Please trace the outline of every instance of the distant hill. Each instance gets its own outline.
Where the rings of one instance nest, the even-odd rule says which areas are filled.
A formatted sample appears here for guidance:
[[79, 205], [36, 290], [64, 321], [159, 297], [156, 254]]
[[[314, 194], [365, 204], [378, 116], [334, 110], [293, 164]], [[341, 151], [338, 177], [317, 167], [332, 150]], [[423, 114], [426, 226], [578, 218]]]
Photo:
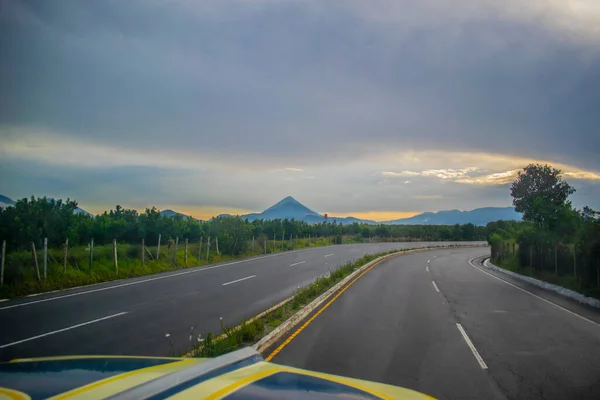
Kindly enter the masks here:
[[0, 196], [0, 208], [3, 208], [14, 205], [15, 203], [13, 200], [5, 196], [1, 195]]
[[[163, 216], [172, 217], [179, 216], [184, 219], [188, 219], [191, 218], [191, 217], [185, 214], [184, 214], [168, 209], [164, 210], [163, 210], [159, 213]], [[194, 218], [192, 218], [198, 221], [200, 221]]]
[[[488, 207], [475, 209], [470, 211], [450, 210], [435, 212], [427, 212], [412, 217], [390, 221], [382, 222], [384, 224], [421, 225], [450, 225], [471, 223], [475, 225], [484, 225], [491, 221], [504, 220], [520, 220], [522, 216], [514, 211], [513, 207]], [[273, 219], [292, 219], [304, 221], [308, 223], [319, 223], [324, 221], [324, 216], [307, 207], [292, 197], [288, 196], [279, 202], [260, 213], [254, 213], [240, 216], [251, 221], [258, 219], [272, 220]], [[378, 224], [378, 222], [350, 217], [342, 217], [328, 216], [328, 221], [335, 221], [340, 224], [364, 223], [369, 224]]]
[[260, 213], [255, 213], [244, 215], [241, 217], [249, 220], [262, 219], [272, 220], [273, 219], [285, 219], [285, 218], [298, 220], [302, 220], [318, 218], [321, 222], [323, 220], [323, 216], [310, 209], [299, 202], [292, 197], [288, 196], [269, 208]]
[[[292, 197], [289, 196], [260, 213], [256, 213], [241, 215], [242, 218], [252, 221], [259, 219], [271, 220], [274, 219], [294, 219], [298, 221], [303, 221], [312, 224], [320, 223], [325, 221], [325, 216], [320, 214], [317, 212], [312, 210]], [[328, 221], [333, 222], [334, 220], [339, 224], [351, 224], [355, 222], [370, 224], [374, 224], [374, 221], [364, 220], [351, 217], [347, 218], [328, 216]]]
[[[6, 196], [0, 195], [0, 208], [4, 208], [9, 206], [13, 206], [16, 202]], [[93, 217], [94, 215], [91, 213], [79, 207], [74, 210], [74, 214], [85, 214]]]
[[[307, 207], [292, 197], [288, 196], [264, 211], [260, 213], [254, 213], [240, 216], [251, 221], [258, 219], [272, 220], [275, 219], [293, 219], [303, 221], [309, 223], [320, 223], [325, 221], [324, 215], [322, 215]], [[364, 223], [375, 224], [375, 221], [366, 220], [362, 220], [352, 217], [342, 217], [328, 216], [328, 221], [335, 221], [341, 224], [350, 224], [355, 222]]]
[[484, 208], [478, 208], [470, 211], [450, 210], [435, 212], [427, 212], [408, 218], [400, 219], [384, 222], [386, 224], [417, 225], [450, 225], [471, 223], [475, 225], [485, 225], [489, 222], [500, 220], [522, 220], [522, 214], [516, 212], [513, 207], [486, 207]]

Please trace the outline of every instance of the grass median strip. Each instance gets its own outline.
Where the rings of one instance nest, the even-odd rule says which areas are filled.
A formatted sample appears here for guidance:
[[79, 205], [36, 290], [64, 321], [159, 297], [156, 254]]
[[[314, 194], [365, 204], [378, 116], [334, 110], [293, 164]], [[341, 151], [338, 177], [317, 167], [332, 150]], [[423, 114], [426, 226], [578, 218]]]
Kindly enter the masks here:
[[299, 287], [293, 295], [281, 303], [252, 319], [244, 322], [232, 328], [221, 325], [222, 334], [209, 333], [198, 339], [200, 346], [183, 355], [185, 356], [206, 357], [215, 357], [253, 344], [276, 328], [307, 305], [360, 267], [382, 256], [395, 253], [402, 253], [410, 249], [401, 249], [388, 252], [364, 256], [353, 262], [349, 262], [335, 269], [331, 269], [328, 274], [317, 277], [315, 281], [303, 287]]
[[[435, 247], [430, 248], [412, 249], [403, 249], [370, 255], [366, 255], [352, 262], [347, 263], [335, 269], [330, 269], [329, 274], [317, 277], [315, 281], [302, 288], [299, 287], [291, 297], [251, 319], [231, 328], [221, 323], [222, 334], [209, 333], [198, 337], [199, 345], [182, 356], [187, 357], [215, 357], [244, 347], [253, 345], [260, 341], [259, 345], [263, 344], [261, 340], [285, 322], [287, 326], [290, 319], [297, 318], [304, 307], [325, 294], [336, 285], [362, 267], [374, 260], [387, 255], [412, 251], [430, 250]], [[373, 264], [368, 269], [362, 271], [359, 276], [354, 278], [348, 285], [343, 286], [347, 288], [369, 270], [377, 264]], [[281, 336], [277, 332], [273, 332], [277, 337]], [[301, 317], [297, 322], [305, 318]], [[326, 304], [330, 304], [332, 300]]]

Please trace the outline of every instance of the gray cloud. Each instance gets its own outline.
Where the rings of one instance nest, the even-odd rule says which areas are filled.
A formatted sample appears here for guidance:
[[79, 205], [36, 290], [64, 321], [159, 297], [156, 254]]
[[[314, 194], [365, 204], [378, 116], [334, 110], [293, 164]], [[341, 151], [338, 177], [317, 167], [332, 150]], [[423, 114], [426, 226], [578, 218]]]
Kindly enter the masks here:
[[[326, 194], [310, 194], [325, 178], [318, 168], [405, 150], [477, 151], [549, 160], [600, 171], [600, 112], [600, 35], [593, 22], [573, 14], [557, 2], [502, 2], [453, 2], [452, 7], [430, 0], [424, 2], [390, 1], [369, 2], [355, 1], [262, 1], [157, 2], [117, 1], [2, 1], [0, 19], [0, 134], [3, 141], [16, 142], [24, 135], [13, 129], [52, 133], [51, 137], [67, 146], [74, 140], [131, 151], [177, 156], [186, 160], [217, 160], [226, 163], [277, 169], [296, 168], [318, 178], [304, 181], [311, 199], [328, 207]], [[199, 193], [164, 182], [164, 186], [182, 191], [182, 198], [241, 207], [240, 201], [226, 200], [236, 192], [178, 167], [162, 167], [160, 174], [189, 174], [198, 185], [212, 188]], [[368, 177], [378, 169], [356, 170], [354, 176], [330, 175], [326, 184], [352, 196], [342, 183], [364, 190], [379, 190], [381, 209], [395, 207], [394, 196]], [[410, 176], [411, 185], [403, 185], [414, 196], [443, 196], [403, 200], [402, 209], [412, 210], [417, 207], [445, 208], [458, 193], [446, 185], [421, 194], [417, 180]], [[477, 204], [506, 202], [506, 193], [500, 196], [494, 188], [470, 188]], [[121, 181], [134, 181], [149, 171], [119, 166]], [[357, 194], [343, 209], [372, 206]], [[248, 208], [259, 208], [263, 201], [257, 196], [245, 199]], [[111, 168], [96, 168], [88, 173], [98, 179]], [[215, 172], [214, 177], [237, 183], [235, 177]], [[280, 194], [277, 187], [270, 189], [273, 197]]]

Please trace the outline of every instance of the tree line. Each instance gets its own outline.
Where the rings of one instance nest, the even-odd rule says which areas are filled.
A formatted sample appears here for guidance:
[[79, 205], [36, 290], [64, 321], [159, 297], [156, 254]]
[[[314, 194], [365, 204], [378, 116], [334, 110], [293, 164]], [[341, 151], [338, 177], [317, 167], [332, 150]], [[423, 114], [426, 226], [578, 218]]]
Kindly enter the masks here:
[[95, 216], [74, 212], [79, 204], [73, 200], [57, 200], [44, 197], [19, 199], [15, 205], [0, 210], [0, 240], [6, 240], [8, 251], [28, 250], [32, 242], [39, 246], [45, 237], [49, 247], [61, 247], [67, 238], [70, 246], [87, 245], [93, 239], [96, 245], [110, 244], [114, 238], [120, 243], [136, 244], [143, 238], [147, 245], [156, 245], [160, 234], [163, 242], [180, 238], [195, 242], [208, 237], [217, 238], [222, 254], [242, 254], [249, 240], [287, 240], [291, 238], [328, 237], [334, 243], [341, 243], [342, 237], [350, 235], [359, 241], [374, 240], [411, 240], [438, 241], [485, 240], [487, 233], [485, 228], [469, 224], [448, 226], [432, 225], [370, 225], [357, 223], [346, 225], [327, 222], [312, 224], [291, 219], [261, 220], [249, 221], [239, 217], [221, 216], [204, 221], [178, 216], [165, 216], [155, 207], [147, 208], [141, 213], [132, 209], [126, 209], [118, 205], [114, 209]]
[[568, 197], [576, 191], [570, 184], [563, 179], [561, 171], [548, 165], [530, 164], [521, 171], [510, 189], [516, 211], [523, 213], [523, 221], [498, 221], [487, 224], [488, 241], [492, 246], [492, 258], [501, 263], [523, 270], [527, 269], [535, 275], [553, 279], [560, 276], [571, 278], [571, 287], [578, 289], [600, 288], [600, 213], [588, 207], [578, 210], [573, 207]]

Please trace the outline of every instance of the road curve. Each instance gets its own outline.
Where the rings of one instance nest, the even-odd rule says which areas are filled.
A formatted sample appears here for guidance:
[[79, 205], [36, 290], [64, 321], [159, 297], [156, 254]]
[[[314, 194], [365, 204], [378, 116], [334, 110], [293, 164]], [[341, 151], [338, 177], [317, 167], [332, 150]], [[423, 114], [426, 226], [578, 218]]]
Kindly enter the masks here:
[[542, 291], [530, 292], [529, 287], [514, 281], [504, 282], [505, 274], [491, 274], [483, 267], [479, 269], [469, 263], [472, 258], [485, 254], [488, 250], [474, 248], [438, 250], [399, 256], [379, 264], [358, 280], [274, 356], [272, 362], [329, 373], [403, 386], [444, 399], [600, 399], [600, 311], [563, 299], [557, 308], [553, 295]]
[[198, 333], [220, 330], [220, 317], [230, 326], [261, 312], [292, 294], [299, 285], [304, 285], [329, 269], [360, 257], [365, 253], [376, 253], [403, 248], [451, 244], [451, 242], [420, 242], [416, 243], [381, 243], [329, 246], [268, 255], [142, 277], [127, 279], [42, 295], [0, 302], [0, 362], [16, 358], [82, 354], [133, 355], [157, 355], [181, 354], [190, 348], [190, 333], [193, 328], [192, 344]]

